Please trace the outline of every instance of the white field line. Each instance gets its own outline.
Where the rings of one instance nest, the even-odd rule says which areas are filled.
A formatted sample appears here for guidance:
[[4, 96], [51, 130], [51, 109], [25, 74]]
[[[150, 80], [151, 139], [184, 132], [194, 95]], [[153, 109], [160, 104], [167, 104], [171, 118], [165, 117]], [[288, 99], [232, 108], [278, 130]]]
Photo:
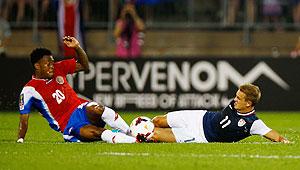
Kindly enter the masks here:
[[[188, 153], [174, 154], [170, 153], [166, 154], [154, 153], [140, 153], [120, 152], [98, 152], [100, 153], [96, 153], [96, 155], [109, 156], [130, 156], [134, 157], [139, 156], [149, 157], [147, 156], [158, 157], [185, 157], [204, 158], [208, 157], [215, 158], [244, 158], [263, 159], [300, 159], [300, 155], [263, 155], [255, 154], [257, 155], [245, 154], [204, 154]], [[53, 145], [72, 145], [72, 143], [60, 142], [56, 142], [36, 141], [26, 141], [24, 144], [26, 143], [31, 144]], [[267, 145], [274, 144], [280, 144], [282, 143], [266, 142], [248, 142], [246, 143], [236, 143], [233, 145], [238, 144], [248, 144], [246, 145], [253, 144], [269, 144]], [[16, 144], [16, 142], [14, 141], [0, 141], [0, 144], [12, 144], [12, 143]], [[105, 143], [99, 142], [101, 143], [93, 143], [96, 145], [107, 144]], [[90, 145], [92, 143], [76, 143], [79, 144], [88, 144]], [[19, 144], [17, 145], [21, 145], [23, 144]], [[202, 144], [200, 145], [204, 145], [206, 144]], [[117, 144], [112, 144], [115, 145]]]
[[187, 153], [175, 154], [169, 153], [169, 154], [149, 153], [139, 153], [121, 152], [100, 152], [102, 153], [97, 153], [97, 155], [102, 156], [123, 156], [142, 157], [167, 157], [183, 157], [188, 158], [186, 157], [195, 158], [209, 158], [207, 157], [216, 158], [244, 158], [263, 159], [300, 159], [300, 155], [260, 155], [258, 154], [254, 155], [248, 154], [250, 155], [242, 154], [203, 154]]

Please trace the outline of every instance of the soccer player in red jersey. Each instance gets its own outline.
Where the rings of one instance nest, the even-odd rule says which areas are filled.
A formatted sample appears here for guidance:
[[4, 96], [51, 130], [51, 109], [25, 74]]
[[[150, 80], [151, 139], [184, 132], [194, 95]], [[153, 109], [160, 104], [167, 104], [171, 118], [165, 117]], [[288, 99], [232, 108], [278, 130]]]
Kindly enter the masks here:
[[[62, 41], [69, 47], [74, 49], [78, 56], [79, 60], [72, 59], [68, 59], [57, 62], [54, 61], [51, 51], [45, 48], [37, 48], [33, 50], [30, 56], [31, 61], [34, 71], [32, 78], [24, 87], [20, 95], [19, 102], [20, 120], [19, 125], [18, 138], [17, 142], [23, 143], [28, 127], [29, 114], [32, 107], [38, 110], [48, 122], [51, 128], [63, 134], [64, 140], [68, 142], [93, 141], [97, 141], [102, 140], [111, 143], [132, 143], [137, 142], [135, 138], [127, 135], [129, 130], [129, 127], [123, 119], [112, 109], [94, 102], [87, 101], [78, 97], [76, 93], [67, 82], [66, 75], [82, 71], [88, 71], [89, 67], [88, 58], [84, 50], [82, 49], [78, 40], [73, 37], [65, 36]], [[114, 132], [103, 127], [107, 124], [113, 128], [118, 130], [118, 132]]]

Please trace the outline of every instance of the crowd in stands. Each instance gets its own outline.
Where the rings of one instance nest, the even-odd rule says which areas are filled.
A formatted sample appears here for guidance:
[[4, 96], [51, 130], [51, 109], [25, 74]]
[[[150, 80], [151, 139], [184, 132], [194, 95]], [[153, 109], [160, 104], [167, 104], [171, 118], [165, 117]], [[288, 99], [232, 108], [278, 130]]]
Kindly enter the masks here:
[[[300, 0], [262, 0], [258, 1], [254, 0], [226, 0], [222, 1], [216, 0], [209, 1], [201, 0], [194, 1], [192, 5], [190, 5], [189, 1], [171, 0], [113, 0], [109, 1], [87, 0], [79, 0], [82, 1], [83, 17], [87, 23], [108, 22], [110, 19], [117, 20], [117, 13], [121, 6], [128, 2], [135, 2], [137, 10], [141, 17], [148, 22], [172, 22], [189, 20], [189, 22], [221, 22], [225, 20], [227, 27], [241, 22], [249, 22], [250, 24], [259, 23], [266, 23], [270, 22], [277, 23], [300, 23]], [[33, 20], [34, 10], [38, 10], [39, 21], [51, 22], [56, 21], [56, 15], [57, 5], [59, 0], [0, 0], [0, 8], [5, 19], [11, 23], [20, 23]], [[69, 3], [77, 0], [62, 0]]]
[[[84, 43], [84, 34], [79, 34], [83, 27], [87, 28], [106, 29], [110, 26], [109, 22], [113, 22], [114, 28], [114, 34], [116, 45], [116, 55], [122, 58], [129, 55], [134, 58], [141, 55], [141, 48], [143, 41], [145, 26], [154, 28], [161, 23], [180, 23], [188, 22], [188, 25], [196, 25], [208, 23], [224, 23], [222, 28], [228, 29], [243, 28], [243, 23], [247, 23], [249, 27], [258, 28], [275, 31], [296, 30], [300, 29], [300, 0], [262, 0], [258, 1], [252, 0], [225, 0], [221, 1], [217, 0], [208, 1], [202, 0], [193, 1], [167, 0], [112, 0], [108, 1], [90, 0], [0, 0], [0, 8], [2, 23], [8, 21], [6, 25], [10, 24], [12, 28], [25, 27], [29, 28], [33, 25], [28, 23], [33, 23], [36, 13], [40, 28], [47, 26], [58, 29], [58, 33], [61, 26], [66, 27], [66, 23], [71, 30], [69, 34], [75, 37]], [[64, 8], [74, 8], [74, 13], [70, 16], [63, 15], [62, 4], [79, 4], [79, 6], [70, 7], [70, 5], [64, 5]], [[122, 11], [128, 3], [132, 4], [132, 10], [127, 10], [130, 15], [121, 15]], [[131, 18], [134, 26], [129, 27], [125, 25], [124, 18]], [[77, 26], [75, 21], [79, 17], [80, 26]], [[66, 53], [64, 47], [60, 47], [62, 53]], [[126, 51], [128, 47], [134, 48], [128, 53]], [[175, 24], [170, 24], [170, 27], [176, 28]], [[73, 15], [73, 19], [66, 20], [66, 18], [72, 18]], [[128, 32], [128, 28], [134, 30]]]

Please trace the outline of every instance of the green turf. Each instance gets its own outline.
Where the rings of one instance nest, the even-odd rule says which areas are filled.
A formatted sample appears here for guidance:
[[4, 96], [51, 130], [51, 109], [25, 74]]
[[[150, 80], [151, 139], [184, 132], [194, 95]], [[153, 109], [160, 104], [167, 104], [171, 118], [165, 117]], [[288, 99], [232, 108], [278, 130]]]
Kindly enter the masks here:
[[[296, 113], [270, 113], [272, 112], [258, 114], [259, 117], [264, 120], [267, 125], [278, 131], [291, 140], [291, 144], [272, 143], [259, 136], [253, 136], [237, 143], [220, 143], [198, 144], [178, 144], [156, 143], [128, 144], [109, 144], [101, 142], [89, 143], [64, 143], [60, 134], [50, 129], [45, 120], [37, 113], [31, 114], [29, 122], [29, 129], [27, 134], [25, 143], [21, 144], [15, 143], [17, 134], [18, 120], [19, 122], [18, 113], [10, 113], [2, 112], [0, 115], [1, 124], [0, 129], [0, 169], [104, 169], [112, 169], [116, 170], [121, 169], [204, 169], [276, 169], [300, 169], [300, 148], [299, 144], [300, 124], [300, 112]], [[154, 114], [144, 113], [132, 114], [126, 113], [121, 116], [128, 122], [138, 115], [144, 115], [152, 118]]]

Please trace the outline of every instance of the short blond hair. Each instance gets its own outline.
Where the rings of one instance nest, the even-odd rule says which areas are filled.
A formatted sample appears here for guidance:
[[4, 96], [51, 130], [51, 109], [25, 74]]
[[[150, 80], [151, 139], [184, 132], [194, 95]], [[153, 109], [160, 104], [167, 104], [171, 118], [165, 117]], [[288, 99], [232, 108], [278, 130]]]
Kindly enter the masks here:
[[251, 101], [253, 106], [255, 106], [259, 101], [261, 97], [261, 92], [258, 86], [254, 85], [250, 83], [245, 83], [247, 84], [240, 85], [239, 90], [246, 94], [245, 99], [246, 100]]

